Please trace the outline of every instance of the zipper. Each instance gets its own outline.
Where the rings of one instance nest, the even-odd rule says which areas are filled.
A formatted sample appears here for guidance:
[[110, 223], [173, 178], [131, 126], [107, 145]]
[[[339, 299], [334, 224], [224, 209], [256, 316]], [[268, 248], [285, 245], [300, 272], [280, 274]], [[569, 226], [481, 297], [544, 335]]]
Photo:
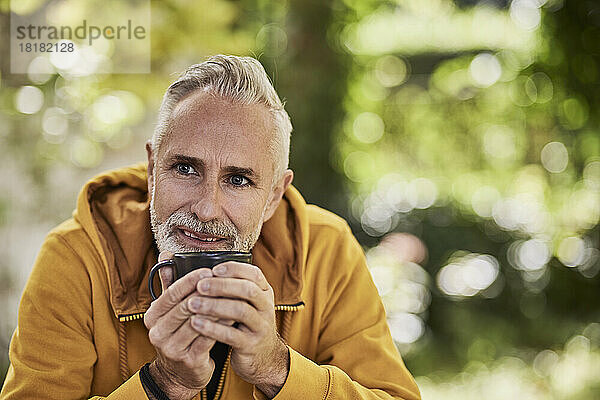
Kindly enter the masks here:
[[[219, 400], [223, 389], [224, 383], [229, 366], [232, 352], [232, 348], [230, 346], [228, 353], [221, 375], [219, 379], [219, 383], [213, 400]], [[304, 308], [305, 306], [304, 302], [298, 302], [300, 303], [289, 305], [276, 305], [275, 308], [276, 311], [288, 311], [290, 312], [297, 311]], [[202, 389], [201, 394], [201, 400], [208, 400], [207, 396], [206, 389]]]
[[118, 320], [119, 318], [119, 322], [126, 322], [135, 320], [143, 318], [145, 313], [141, 312], [143, 313], [138, 313], [122, 315], [119, 315]]
[[275, 311], [290, 311], [292, 312], [300, 310], [304, 308], [305, 306], [304, 302], [299, 302], [299, 303], [288, 305], [276, 305], [275, 307]]
[[[232, 352], [232, 348], [230, 347], [220, 376], [218, 385], [213, 400], [217, 400], [220, 398], [221, 394], [223, 388], [226, 375], [229, 365], [231, 357]], [[202, 389], [201, 394], [201, 400], [207, 400], [207, 394], [206, 389]]]

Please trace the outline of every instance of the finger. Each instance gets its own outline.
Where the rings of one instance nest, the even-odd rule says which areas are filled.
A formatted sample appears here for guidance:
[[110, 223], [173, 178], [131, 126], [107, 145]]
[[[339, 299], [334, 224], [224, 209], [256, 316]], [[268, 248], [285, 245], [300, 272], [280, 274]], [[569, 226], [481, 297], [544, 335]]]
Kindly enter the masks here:
[[[156, 334], [154, 328], [150, 330], [149, 335], [150, 342], [152, 343], [163, 356], [170, 360], [179, 361], [183, 361], [188, 355], [186, 354], [189, 350], [192, 344], [200, 335], [191, 325], [191, 321], [189, 318], [179, 329], [165, 337], [159, 334]], [[203, 341], [206, 354], [210, 351], [207, 340]]]
[[144, 317], [144, 321], [148, 329], [155, 324], [158, 319], [167, 313], [183, 300], [185, 298], [195, 291], [197, 284], [199, 281], [208, 277], [212, 277], [211, 269], [203, 268], [191, 272], [183, 277], [177, 280], [171, 285], [155, 300], [151, 304]]
[[217, 317], [211, 316], [206, 315], [205, 318], [215, 322], [227, 325], [232, 325], [237, 321], [227, 320], [221, 319]]
[[212, 297], [221, 297], [245, 300], [256, 308], [261, 311], [265, 311], [273, 308], [272, 292], [262, 291], [254, 282], [246, 280], [233, 278], [207, 278], [197, 283], [197, 289], [200, 294]]
[[[217, 317], [223, 320], [231, 320], [246, 325], [252, 332], [258, 332], [265, 325], [256, 309], [244, 301], [222, 298], [202, 297], [193, 297], [188, 300], [188, 307], [191, 312], [204, 318], [214, 321], [216, 320], [206, 317]], [[232, 324], [221, 323], [224, 325], [230, 325]]]
[[174, 254], [171, 252], [166, 250], [159, 253], [158, 260], [160, 262], [172, 259]]
[[[161, 284], [162, 292], [173, 283], [173, 272], [172, 267], [163, 267], [158, 271]], [[168, 251], [164, 251], [159, 254], [158, 258], [158, 262], [160, 262], [172, 259], [173, 253]]]
[[193, 316], [191, 319], [193, 328], [199, 333], [215, 340], [229, 345], [234, 349], [242, 349], [247, 350], [251, 345], [249, 338], [250, 334], [241, 332], [240, 330], [232, 326], [227, 326], [210, 321], [198, 316]]
[[214, 370], [214, 362], [210, 356], [210, 352], [211, 348], [216, 344], [216, 340], [207, 337], [203, 335], [198, 334], [196, 338], [192, 343], [189, 348], [188, 352], [188, 356], [195, 361], [200, 363], [204, 362], [210, 364], [211, 373], [211, 377]]
[[162, 292], [164, 292], [173, 282], [173, 267], [166, 266], [168, 267], [163, 267], [158, 270], [161, 284]]
[[269, 290], [270, 286], [260, 268], [254, 265], [243, 263], [230, 261], [228, 262], [224, 262], [213, 268], [214, 276], [236, 278], [253, 281], [261, 290]]
[[165, 314], [160, 317], [152, 329], [159, 332], [164, 337], [168, 337], [174, 333], [184, 324], [185, 324], [194, 313], [189, 309], [188, 305], [190, 299], [197, 297], [198, 293], [197, 292], [193, 292]]
[[177, 349], [181, 343], [181, 347], [185, 346], [182, 352], [187, 353], [191, 350], [192, 346], [195, 346], [195, 355], [197, 358], [199, 354], [203, 354], [204, 357], [210, 357], [209, 354], [211, 349], [215, 343], [214, 339], [201, 335], [192, 327], [191, 319], [187, 319], [186, 323], [172, 336], [173, 343], [177, 343]]

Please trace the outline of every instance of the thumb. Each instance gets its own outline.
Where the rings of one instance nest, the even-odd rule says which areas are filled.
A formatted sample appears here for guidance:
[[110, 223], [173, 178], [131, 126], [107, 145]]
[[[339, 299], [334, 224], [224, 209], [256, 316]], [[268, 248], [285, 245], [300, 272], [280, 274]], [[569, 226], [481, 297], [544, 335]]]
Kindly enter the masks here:
[[[162, 268], [158, 271], [161, 283], [162, 290], [163, 292], [172, 284], [174, 280], [173, 267], [167, 266]], [[158, 261], [160, 262], [172, 259], [174, 254], [168, 251], [164, 251], [159, 254]]]

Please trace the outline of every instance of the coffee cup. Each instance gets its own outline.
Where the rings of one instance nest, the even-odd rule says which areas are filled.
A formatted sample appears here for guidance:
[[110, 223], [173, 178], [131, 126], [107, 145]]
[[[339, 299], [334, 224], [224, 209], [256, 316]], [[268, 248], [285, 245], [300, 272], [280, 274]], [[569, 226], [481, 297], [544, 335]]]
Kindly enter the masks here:
[[153, 280], [156, 273], [163, 267], [170, 267], [173, 269], [174, 281], [197, 269], [204, 268], [208, 268], [212, 269], [215, 266], [224, 262], [231, 261], [246, 263], [251, 263], [252, 259], [252, 254], [247, 252], [223, 251], [211, 251], [209, 252], [197, 252], [175, 253], [172, 259], [160, 262], [153, 266], [149, 274], [148, 285], [151, 296], [155, 300], [157, 297], [153, 288]]

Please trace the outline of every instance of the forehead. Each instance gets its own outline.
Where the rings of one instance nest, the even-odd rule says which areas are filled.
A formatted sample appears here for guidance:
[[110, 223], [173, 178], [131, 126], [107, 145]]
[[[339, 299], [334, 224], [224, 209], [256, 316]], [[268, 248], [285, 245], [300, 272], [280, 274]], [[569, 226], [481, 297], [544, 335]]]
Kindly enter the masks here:
[[273, 161], [270, 149], [275, 129], [271, 114], [266, 106], [259, 104], [243, 105], [205, 91], [197, 90], [179, 102], [172, 113], [168, 131], [161, 145], [161, 153], [170, 152], [184, 153], [190, 156], [202, 158], [213, 158], [217, 161], [222, 161], [224, 157], [231, 165], [248, 163], [272, 165]]

